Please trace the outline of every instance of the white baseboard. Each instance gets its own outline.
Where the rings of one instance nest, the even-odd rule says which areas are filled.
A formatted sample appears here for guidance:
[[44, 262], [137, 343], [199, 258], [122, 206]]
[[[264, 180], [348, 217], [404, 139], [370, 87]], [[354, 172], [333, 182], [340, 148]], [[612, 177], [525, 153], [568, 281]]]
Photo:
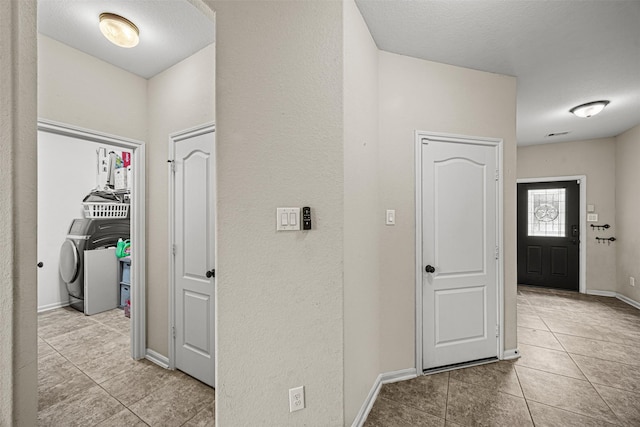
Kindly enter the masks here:
[[504, 350], [503, 355], [503, 360], [511, 360], [516, 359], [520, 357], [520, 353], [518, 349], [514, 349]]
[[170, 368], [169, 367], [169, 359], [165, 356], [162, 355], [158, 353], [153, 350], [147, 348], [146, 351], [145, 358], [150, 361], [166, 369]]
[[58, 302], [41, 306], [38, 306], [37, 311], [37, 313], [41, 313], [59, 308], [65, 307], [70, 305], [69, 301], [65, 301], [67, 302]]
[[630, 305], [638, 309], [640, 309], [640, 303], [626, 296], [619, 293], [617, 293], [615, 297]]
[[588, 290], [586, 294], [592, 295], [610, 297], [614, 297], [640, 310], [640, 303], [622, 294], [612, 291]]
[[617, 293], [613, 291], [590, 290], [589, 290], [585, 292], [589, 295], [601, 296], [610, 297], [616, 297]]
[[381, 388], [382, 384], [391, 383], [416, 378], [417, 376], [415, 367], [406, 369], [380, 374], [374, 383], [368, 395], [355, 419], [352, 424], [352, 427], [361, 427], [366, 420], [373, 406]]

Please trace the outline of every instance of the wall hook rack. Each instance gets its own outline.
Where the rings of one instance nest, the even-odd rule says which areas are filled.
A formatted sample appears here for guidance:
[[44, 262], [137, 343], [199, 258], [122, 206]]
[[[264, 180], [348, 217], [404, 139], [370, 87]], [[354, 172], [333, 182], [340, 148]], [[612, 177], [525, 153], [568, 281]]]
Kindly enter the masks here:
[[604, 238], [596, 237], [596, 239], [598, 243], [603, 243], [604, 245], [605, 241], [609, 246], [611, 243], [616, 241], [616, 238], [614, 237]]
[[598, 225], [591, 224], [592, 229], [596, 229], [596, 227], [598, 231], [605, 229], [605, 230], [610, 228], [610, 224]]

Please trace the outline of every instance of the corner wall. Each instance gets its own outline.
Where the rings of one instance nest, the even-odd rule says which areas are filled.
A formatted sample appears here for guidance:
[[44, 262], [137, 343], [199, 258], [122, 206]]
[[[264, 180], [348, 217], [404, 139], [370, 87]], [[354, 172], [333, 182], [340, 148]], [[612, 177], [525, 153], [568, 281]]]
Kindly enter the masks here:
[[36, 126], [37, 119], [36, 0], [0, 1], [0, 93], [0, 201], [0, 250], [2, 254], [0, 261], [0, 425], [5, 426], [29, 427], [37, 424], [37, 383], [36, 306], [36, 235], [37, 231]]
[[415, 367], [415, 194], [414, 152], [415, 148], [414, 130], [499, 138], [503, 139], [504, 224], [505, 350], [516, 349], [516, 184], [516, 78], [466, 69], [380, 51], [379, 55], [380, 207], [381, 213], [386, 209], [396, 209], [396, 225], [388, 228], [380, 221], [381, 239], [380, 255], [381, 305], [381, 371], [385, 372]]
[[[342, 2], [252, 1], [207, 1], [216, 14], [217, 38], [217, 63], [218, 225], [217, 293], [218, 325], [218, 387], [221, 392], [216, 397], [216, 423], [225, 426], [340, 426], [344, 425], [343, 404], [343, 250], [344, 246], [343, 69]], [[275, 232], [276, 207], [311, 206], [313, 229], [307, 232]], [[306, 409], [289, 414], [288, 388], [305, 385]]]
[[163, 355], [168, 356], [169, 336], [169, 318], [168, 311], [169, 297], [168, 278], [169, 246], [168, 198], [170, 179], [170, 174], [167, 162], [169, 158], [169, 134], [215, 121], [215, 44], [211, 44], [159, 74], [149, 79], [146, 102], [147, 110], [145, 121], [148, 125], [148, 141], [146, 145], [147, 167], [146, 195], [147, 223], [147, 293], [146, 297], [147, 329], [147, 347]]
[[380, 307], [378, 266], [380, 254], [379, 224], [384, 222], [384, 213], [379, 206], [378, 159], [378, 50], [360, 13], [353, 0], [346, 0], [344, 4], [344, 258], [344, 398], [345, 425], [351, 425], [381, 371], [379, 361], [380, 338], [379, 333], [379, 313]]
[[587, 175], [587, 204], [595, 204], [595, 211], [599, 216], [597, 224], [609, 224], [613, 227], [605, 232], [592, 230], [587, 222], [586, 235], [580, 238], [586, 239], [587, 257], [586, 264], [586, 283], [588, 291], [616, 292], [616, 251], [619, 241], [610, 246], [596, 243], [595, 237], [604, 237], [617, 236], [616, 223], [616, 146], [614, 138], [606, 138], [592, 140], [524, 146], [517, 148], [518, 168], [518, 178], [531, 178], [580, 175]]
[[[617, 292], [640, 303], [640, 226], [638, 226], [638, 212], [640, 212], [640, 191], [638, 187], [640, 180], [640, 169], [637, 164], [640, 157], [640, 124], [615, 138], [616, 156], [615, 182], [616, 186], [615, 196], [616, 200], [616, 240]], [[629, 285], [629, 276], [635, 277], [636, 283], [635, 288]]]

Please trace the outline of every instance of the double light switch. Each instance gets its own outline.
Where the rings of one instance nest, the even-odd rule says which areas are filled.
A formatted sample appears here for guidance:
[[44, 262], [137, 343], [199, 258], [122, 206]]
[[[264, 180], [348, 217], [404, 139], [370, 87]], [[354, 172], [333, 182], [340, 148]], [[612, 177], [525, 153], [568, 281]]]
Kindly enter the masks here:
[[300, 208], [277, 208], [277, 231], [300, 230]]

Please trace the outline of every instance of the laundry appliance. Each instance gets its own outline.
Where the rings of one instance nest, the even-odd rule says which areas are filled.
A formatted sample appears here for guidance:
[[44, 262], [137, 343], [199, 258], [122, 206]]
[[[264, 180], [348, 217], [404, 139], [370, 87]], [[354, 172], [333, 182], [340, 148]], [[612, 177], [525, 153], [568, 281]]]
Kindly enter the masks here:
[[[130, 235], [130, 224], [129, 219], [74, 219], [60, 250], [59, 269], [60, 275], [66, 284], [69, 296], [71, 307], [86, 314], [93, 314], [106, 308], [96, 309], [97, 306], [106, 307], [117, 307], [117, 299], [118, 283], [116, 278], [117, 262], [114, 249], [119, 239], [128, 239]], [[110, 302], [112, 293], [114, 301]], [[90, 292], [87, 286], [93, 287]], [[94, 306], [91, 310], [89, 302]]]

